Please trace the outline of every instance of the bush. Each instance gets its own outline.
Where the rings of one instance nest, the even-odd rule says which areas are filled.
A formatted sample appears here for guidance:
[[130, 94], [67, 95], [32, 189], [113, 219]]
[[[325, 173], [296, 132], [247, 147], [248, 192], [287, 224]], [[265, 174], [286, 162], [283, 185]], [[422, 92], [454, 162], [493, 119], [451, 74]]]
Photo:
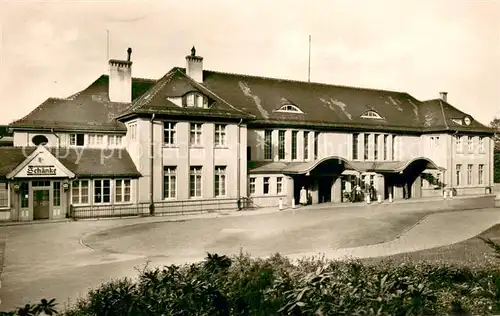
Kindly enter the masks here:
[[500, 312], [500, 271], [496, 266], [463, 267], [440, 264], [413, 263], [395, 264], [389, 261], [373, 264], [365, 264], [358, 261], [331, 261], [320, 257], [301, 260], [295, 264], [285, 257], [277, 254], [268, 259], [254, 259], [242, 253], [237, 256], [229, 257], [209, 254], [203, 262], [181, 266], [174, 265], [153, 269], [146, 267], [142, 269], [136, 282], [126, 279], [109, 282], [90, 292], [85, 299], [81, 299], [74, 308], [61, 314], [70, 316], [113, 315], [314, 315], [461, 315], [474, 314], [487, 315]]

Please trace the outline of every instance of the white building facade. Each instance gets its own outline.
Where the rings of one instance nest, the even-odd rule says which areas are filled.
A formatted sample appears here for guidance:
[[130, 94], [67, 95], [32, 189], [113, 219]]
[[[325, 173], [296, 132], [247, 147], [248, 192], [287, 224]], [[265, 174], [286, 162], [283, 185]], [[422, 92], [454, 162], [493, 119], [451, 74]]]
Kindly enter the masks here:
[[481, 195], [489, 193], [493, 184], [493, 132], [447, 102], [445, 92], [437, 99], [422, 102], [405, 93], [284, 80], [208, 71], [203, 69], [203, 60], [193, 48], [184, 68], [175, 67], [159, 80], [132, 78], [131, 50], [126, 60], [111, 60], [109, 76], [102, 76], [84, 90], [64, 99], [50, 98], [31, 113], [10, 125], [13, 134], [14, 148], [0, 148], [0, 217], [5, 220], [26, 220], [70, 217], [85, 209], [87, 218], [110, 212], [118, 213], [139, 208], [142, 213], [215, 210], [248, 206], [277, 207], [281, 201], [285, 206], [298, 203], [301, 189], [307, 190], [308, 203], [342, 203], [356, 201], [359, 192], [381, 200], [438, 196], [447, 190], [459, 195]]

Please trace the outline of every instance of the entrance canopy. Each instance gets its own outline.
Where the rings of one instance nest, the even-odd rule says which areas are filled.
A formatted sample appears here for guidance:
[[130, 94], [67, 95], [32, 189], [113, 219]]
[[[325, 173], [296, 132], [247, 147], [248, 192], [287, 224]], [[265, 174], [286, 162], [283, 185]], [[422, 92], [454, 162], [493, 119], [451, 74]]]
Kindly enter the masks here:
[[351, 161], [341, 157], [335, 156], [329, 156], [316, 161], [304, 162], [249, 162], [249, 173], [281, 173], [291, 175], [307, 174], [322, 169], [327, 165], [332, 167], [338, 166], [345, 170], [359, 173], [366, 172], [389, 173], [400, 173], [405, 172], [416, 167], [423, 170], [431, 170], [444, 171], [445, 168], [440, 167], [429, 158], [419, 157], [410, 160], [402, 161]]

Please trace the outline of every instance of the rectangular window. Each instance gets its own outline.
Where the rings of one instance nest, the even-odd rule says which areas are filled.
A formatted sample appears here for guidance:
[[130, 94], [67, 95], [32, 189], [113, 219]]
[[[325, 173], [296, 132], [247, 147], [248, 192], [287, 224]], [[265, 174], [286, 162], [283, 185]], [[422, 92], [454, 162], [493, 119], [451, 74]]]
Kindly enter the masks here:
[[391, 154], [392, 160], [396, 160], [397, 159], [396, 155], [396, 151], [397, 139], [395, 135], [394, 136], [393, 134], [392, 139]]
[[277, 190], [277, 194], [279, 194], [283, 193], [283, 177], [278, 177], [276, 178]]
[[297, 152], [298, 148], [297, 147], [297, 143], [298, 131], [292, 131], [292, 160], [295, 159], [297, 159]]
[[468, 164], [467, 169], [467, 185], [472, 185], [473, 181], [473, 166], [472, 164]]
[[129, 127], [130, 134], [130, 138], [131, 140], [135, 140], [137, 137], [137, 124], [130, 124]]
[[456, 167], [456, 185], [459, 186], [461, 185], [461, 164], [457, 164]]
[[484, 153], [485, 151], [485, 139], [484, 137], [480, 137], [479, 140], [479, 153]]
[[369, 134], [364, 134], [364, 160], [368, 160], [369, 158]]
[[264, 159], [272, 159], [272, 131], [270, 130], [265, 130], [264, 134]]
[[115, 180], [115, 203], [123, 203], [130, 202], [131, 200], [131, 180], [129, 179], [119, 179]]
[[315, 160], [318, 159], [319, 146], [318, 141], [319, 143], [319, 132], [314, 132], [314, 158]]
[[384, 135], [383, 138], [383, 160], [387, 160], [388, 156], [387, 158], [388, 148], [388, 135]]
[[250, 178], [249, 179], [249, 193], [250, 195], [255, 194], [256, 190], [256, 178], [252, 177]]
[[88, 138], [89, 145], [103, 145], [104, 135], [99, 135], [93, 134], [95, 135], [89, 135]]
[[9, 202], [9, 196], [8, 183], [4, 181], [2, 182], [0, 182], [0, 208], [6, 208], [10, 207]]
[[378, 142], [379, 138], [379, 134], [375, 134], [374, 137], [374, 160], [378, 160], [378, 150], [379, 140]]
[[360, 133], [357, 133], [353, 134], [352, 152], [353, 161], [359, 159], [358, 152], [359, 134]]
[[164, 166], [164, 174], [163, 197], [164, 199], [168, 199], [175, 198], [176, 196], [176, 170], [177, 170], [175, 166]]
[[217, 146], [226, 146], [226, 125], [218, 124], [216, 124], [215, 127], [215, 136], [214, 134], [215, 144]]
[[303, 146], [304, 146], [303, 150], [303, 154], [304, 160], [308, 160], [309, 158], [309, 132], [307, 131], [306, 130], [303, 134]]
[[270, 178], [268, 177], [264, 177], [263, 180], [263, 194], [269, 194], [269, 184]]
[[251, 147], [249, 146], [247, 146], [246, 154], [247, 156], [247, 161], [251, 161], [252, 158], [251, 153]]
[[84, 146], [84, 134], [70, 134], [70, 146]]
[[467, 141], [468, 149], [468, 153], [473, 153], [474, 151], [473, 141], [473, 137], [472, 136], [468, 136]]
[[201, 165], [196, 167], [190, 167], [190, 197], [201, 197], [202, 195], [202, 169]]
[[462, 153], [463, 146], [462, 145], [462, 137], [458, 135], [456, 136], [455, 137], [455, 143], [456, 149], [456, 153]]
[[371, 186], [375, 185], [374, 184], [374, 175], [370, 175], [369, 180], [370, 187]]
[[29, 206], [29, 184], [26, 182], [22, 182], [20, 185], [20, 194], [21, 208], [28, 208]]
[[94, 180], [94, 202], [95, 204], [106, 203], [110, 203], [111, 189], [111, 181], [107, 179], [103, 180]]
[[216, 166], [215, 169], [215, 197], [219, 197], [226, 196], [226, 167], [224, 166]]
[[190, 144], [193, 145], [201, 145], [202, 129], [202, 124], [200, 123], [191, 123], [190, 128]]
[[176, 123], [174, 122], [163, 122], [163, 130], [164, 144], [167, 145], [175, 145], [176, 143]]
[[108, 135], [107, 138], [108, 143], [108, 147], [111, 147], [120, 146], [122, 142], [122, 136], [120, 135]]
[[478, 184], [482, 185], [483, 183], [484, 185], [484, 166], [485, 165], [482, 164], [478, 165]]
[[57, 207], [61, 205], [61, 182], [57, 181], [54, 181], [53, 184], [53, 206], [57, 206]]
[[76, 205], [79, 204], [88, 204], [89, 202], [89, 180], [78, 180], [72, 182], [72, 204]]
[[280, 160], [285, 159], [285, 131], [281, 130], [280, 129], [278, 136], [279, 136], [278, 138], [279, 144], [278, 142], [279, 154], [278, 160], [279, 158]]

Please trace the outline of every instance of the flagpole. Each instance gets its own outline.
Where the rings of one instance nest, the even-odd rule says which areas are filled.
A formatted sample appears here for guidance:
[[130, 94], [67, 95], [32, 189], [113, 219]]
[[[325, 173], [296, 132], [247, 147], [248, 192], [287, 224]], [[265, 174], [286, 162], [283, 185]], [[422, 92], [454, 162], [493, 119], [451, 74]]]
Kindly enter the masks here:
[[310, 82], [310, 76], [311, 60], [311, 35], [309, 35], [309, 51], [308, 68], [308, 82]]

